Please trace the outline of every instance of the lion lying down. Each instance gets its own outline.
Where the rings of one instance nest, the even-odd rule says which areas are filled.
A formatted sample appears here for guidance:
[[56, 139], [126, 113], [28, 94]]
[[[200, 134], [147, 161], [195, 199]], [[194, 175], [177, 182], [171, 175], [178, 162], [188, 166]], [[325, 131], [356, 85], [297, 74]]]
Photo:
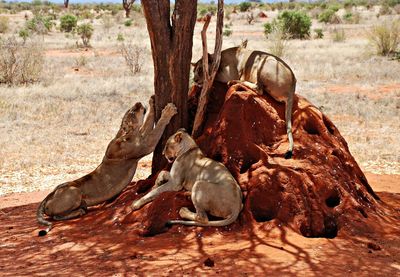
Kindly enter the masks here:
[[37, 211], [37, 219], [39, 223], [49, 227], [45, 230], [39, 231], [39, 236], [45, 235], [52, 227], [52, 223], [45, 219], [45, 214], [55, 220], [64, 220], [78, 217], [85, 214], [88, 206], [92, 206], [97, 205], [115, 197], [130, 183], [135, 173], [139, 159], [153, 152], [165, 129], [170, 120], [177, 112], [176, 107], [170, 103], [163, 109], [161, 117], [154, 127], [154, 100], [152, 96], [149, 102], [149, 111], [145, 120], [144, 117], [146, 111], [141, 103], [136, 103], [132, 108], [128, 110], [124, 116], [119, 130], [116, 136], [109, 144], [101, 164], [92, 172], [74, 181], [61, 184], [42, 201]]
[[[191, 212], [188, 208], [182, 207], [179, 213], [181, 217], [190, 221], [180, 220], [174, 220], [167, 222], [170, 224], [179, 224], [201, 226], [224, 226], [233, 223], [237, 218], [242, 208], [242, 193], [240, 188], [236, 181], [224, 165], [205, 156], [195, 142], [186, 131], [181, 129], [169, 138], [165, 146], [163, 153], [169, 162], [174, 162], [170, 172], [162, 171], [155, 182], [156, 188], [151, 191], [143, 197], [133, 202], [131, 207], [134, 211], [157, 197], [160, 193], [168, 191], [178, 191], [184, 188], [191, 193], [191, 198], [196, 210], [196, 213]], [[207, 213], [224, 219], [216, 221], [208, 221]]]

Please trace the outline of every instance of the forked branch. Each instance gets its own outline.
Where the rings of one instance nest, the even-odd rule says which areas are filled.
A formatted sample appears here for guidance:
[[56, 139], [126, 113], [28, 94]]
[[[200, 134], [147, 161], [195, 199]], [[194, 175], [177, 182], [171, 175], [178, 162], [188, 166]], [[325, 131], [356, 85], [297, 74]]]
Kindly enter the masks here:
[[206, 111], [209, 97], [209, 93], [213, 84], [215, 77], [219, 67], [221, 57], [222, 39], [222, 34], [224, 11], [224, 0], [218, 0], [218, 7], [216, 27], [216, 35], [214, 51], [213, 56], [213, 60], [209, 71], [208, 55], [207, 40], [206, 34], [210, 21], [212, 15], [208, 14], [201, 33], [202, 40], [203, 54], [202, 60], [203, 62], [203, 68], [204, 78], [201, 93], [199, 98], [197, 110], [193, 126], [192, 135], [195, 139], [199, 136], [204, 122], [205, 112]]

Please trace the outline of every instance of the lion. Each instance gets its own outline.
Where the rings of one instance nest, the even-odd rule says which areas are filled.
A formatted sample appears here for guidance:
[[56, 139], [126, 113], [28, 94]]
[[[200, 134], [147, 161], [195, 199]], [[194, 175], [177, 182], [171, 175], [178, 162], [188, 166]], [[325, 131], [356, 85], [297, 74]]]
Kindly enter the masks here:
[[153, 152], [171, 118], [177, 113], [176, 107], [171, 103], [167, 104], [162, 112], [161, 117], [154, 127], [154, 96], [149, 99], [149, 110], [145, 120], [146, 109], [141, 103], [137, 103], [125, 113], [119, 130], [116, 136], [109, 144], [101, 164], [92, 172], [74, 181], [64, 183], [56, 187], [40, 204], [37, 211], [37, 219], [39, 223], [48, 227], [47, 229], [39, 231], [39, 236], [45, 236], [52, 228], [52, 223], [44, 218], [45, 214], [54, 220], [65, 220], [75, 218], [87, 213], [87, 207], [97, 205], [115, 197], [130, 183], [135, 173], [138, 162], [141, 158]]
[[[215, 78], [215, 81], [226, 83], [229, 85], [240, 83], [261, 94], [265, 91], [277, 101], [286, 103], [285, 115], [287, 134], [289, 142], [289, 146], [284, 158], [288, 159], [292, 157], [294, 143], [292, 132], [292, 121], [291, 123], [293, 101], [296, 88], [296, 78], [291, 68], [280, 58], [271, 54], [265, 52], [247, 49], [247, 40], [240, 45], [241, 46], [226, 49], [221, 52], [221, 58], [220, 65]], [[201, 87], [204, 79], [203, 68], [203, 63], [201, 59], [193, 64], [194, 82]], [[210, 54], [208, 59], [210, 64], [212, 63], [212, 57]]]
[[[177, 191], [184, 189], [190, 193], [196, 212], [191, 212], [188, 208], [184, 207], [180, 209], [179, 214], [182, 218], [188, 220], [174, 220], [168, 221], [168, 224], [180, 224], [192, 226], [212, 226], [217, 227], [229, 225], [235, 221], [243, 207], [242, 200], [242, 193], [240, 187], [232, 175], [223, 164], [206, 157], [193, 139], [184, 129], [180, 129], [167, 140], [163, 153], [167, 160], [172, 164], [171, 172], [161, 171], [156, 180], [154, 189], [141, 198], [133, 202], [131, 206], [132, 210], [137, 210], [147, 203], [155, 199], [160, 193], [168, 191]], [[213, 216], [221, 218], [221, 220], [209, 221], [207, 213]]]

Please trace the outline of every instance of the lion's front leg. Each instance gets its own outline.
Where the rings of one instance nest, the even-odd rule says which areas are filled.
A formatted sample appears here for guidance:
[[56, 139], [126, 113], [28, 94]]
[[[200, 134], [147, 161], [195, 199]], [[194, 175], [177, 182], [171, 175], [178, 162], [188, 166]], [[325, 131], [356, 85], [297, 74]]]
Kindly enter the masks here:
[[174, 183], [172, 179], [166, 183], [154, 189], [147, 194], [141, 198], [133, 202], [131, 206], [132, 210], [136, 210], [140, 208], [144, 205], [153, 200], [160, 194], [164, 192], [171, 191], [178, 191], [182, 189], [182, 185]]
[[156, 96], [152, 95], [149, 100], [149, 110], [146, 116], [146, 118], [143, 124], [140, 129], [140, 133], [145, 136], [147, 136], [149, 133], [153, 129], [155, 121], [155, 109], [154, 104], [155, 106], [154, 100], [155, 102], [155, 97]]

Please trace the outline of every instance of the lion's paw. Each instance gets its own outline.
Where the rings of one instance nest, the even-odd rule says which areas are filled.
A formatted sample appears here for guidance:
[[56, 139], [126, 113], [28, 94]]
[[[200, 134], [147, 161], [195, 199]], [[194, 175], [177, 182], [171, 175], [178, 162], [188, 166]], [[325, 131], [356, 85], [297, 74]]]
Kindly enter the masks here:
[[172, 117], [177, 114], [177, 110], [176, 106], [172, 103], [168, 103], [164, 108], [162, 112], [162, 115], [169, 117]]

